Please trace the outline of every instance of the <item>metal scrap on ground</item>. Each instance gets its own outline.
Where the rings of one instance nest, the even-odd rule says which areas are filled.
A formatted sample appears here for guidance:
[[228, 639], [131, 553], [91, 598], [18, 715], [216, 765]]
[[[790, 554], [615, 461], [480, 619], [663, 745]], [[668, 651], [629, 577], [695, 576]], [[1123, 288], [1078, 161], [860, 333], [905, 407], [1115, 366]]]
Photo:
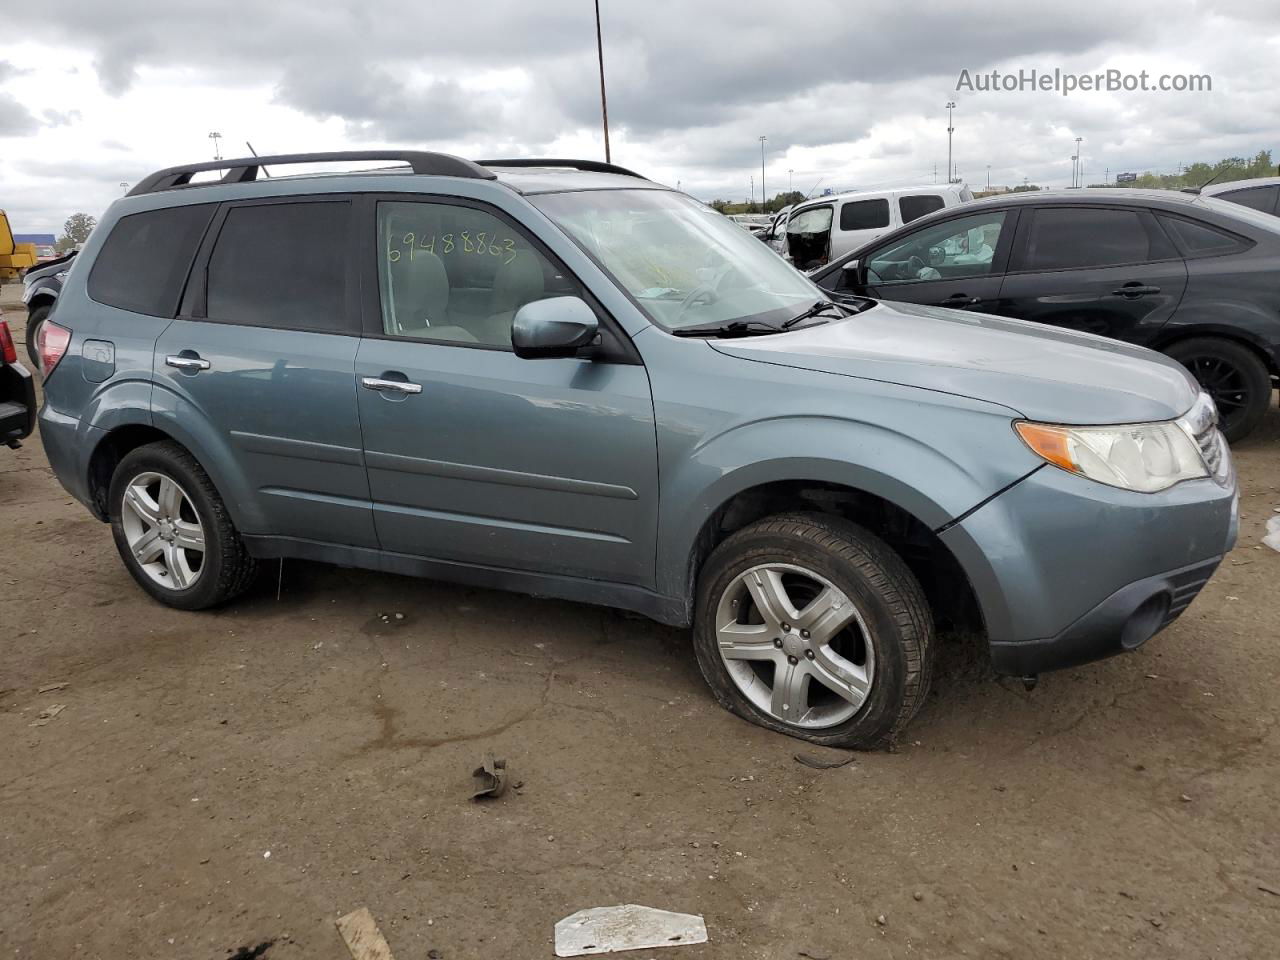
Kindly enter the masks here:
[[701, 916], [678, 913], [632, 904], [584, 909], [561, 920], [555, 925], [555, 951], [558, 958], [609, 953], [623, 951], [704, 943], [708, 940], [705, 922]]
[[1270, 547], [1275, 550], [1280, 551], [1280, 516], [1276, 516], [1268, 519], [1266, 526], [1267, 534], [1262, 538], [1262, 543]]
[[473, 772], [476, 788], [472, 794], [472, 800], [501, 797], [506, 791], [508, 786], [508, 777], [506, 769], [506, 761], [502, 759], [495, 759], [492, 753], [486, 753], [481, 766], [476, 768]]
[[362, 907], [336, 920], [336, 926], [354, 960], [394, 960], [391, 950], [367, 907]]

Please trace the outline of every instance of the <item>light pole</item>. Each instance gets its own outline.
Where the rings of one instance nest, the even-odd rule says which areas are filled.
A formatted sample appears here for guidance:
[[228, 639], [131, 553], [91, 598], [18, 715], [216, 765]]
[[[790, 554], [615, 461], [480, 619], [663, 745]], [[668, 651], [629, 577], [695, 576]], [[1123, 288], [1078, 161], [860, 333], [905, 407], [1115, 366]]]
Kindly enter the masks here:
[[606, 162], [611, 162], [611, 157], [608, 126], [607, 105], [603, 57], [601, 27], [599, 5], [599, 0], [595, 0], [595, 10], [601, 101], [602, 107], [602, 119]]
[[767, 212], [764, 205], [767, 204], [767, 196], [765, 188], [765, 145], [767, 140], [766, 136], [762, 135], [758, 137], [760, 143], [762, 176], [761, 180], [762, 188], [762, 212]]
[[991, 188], [990, 174], [991, 166], [990, 164], [987, 164], [987, 191], [990, 192]]
[[949, 101], [945, 104], [948, 111], [948, 156], [947, 171], [948, 183], [954, 182], [952, 179], [952, 140], [954, 129], [952, 121], [952, 112], [956, 106], [956, 102]]
[[754, 205], [754, 177], [753, 174], [750, 178], [750, 195], [748, 205], [749, 207]]
[[1082, 186], [1080, 145], [1082, 141], [1081, 137], [1075, 137], [1076, 150], [1073, 158], [1073, 187], [1078, 187]]
[[214, 161], [221, 160], [219, 141], [222, 135], [216, 131], [208, 133], [208, 138], [212, 140], [214, 151]]
[[789, 181], [789, 192], [793, 192], [793, 169], [788, 169]]

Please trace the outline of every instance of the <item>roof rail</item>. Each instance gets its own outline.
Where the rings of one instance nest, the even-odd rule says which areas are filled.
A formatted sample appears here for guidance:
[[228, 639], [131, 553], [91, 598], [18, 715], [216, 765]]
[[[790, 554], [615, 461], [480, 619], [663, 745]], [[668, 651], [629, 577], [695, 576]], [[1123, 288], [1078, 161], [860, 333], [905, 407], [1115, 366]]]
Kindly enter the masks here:
[[590, 160], [530, 158], [517, 158], [482, 160], [476, 162], [485, 167], [499, 166], [508, 167], [560, 167], [589, 172], [606, 173], [626, 176], [642, 179], [649, 179], [628, 169], [610, 163]]
[[[420, 174], [493, 180], [497, 178], [492, 172], [471, 161], [448, 154], [418, 151], [392, 150], [338, 151], [279, 155], [219, 160], [183, 165], [160, 170], [150, 175], [133, 187], [127, 195], [132, 196], [191, 186], [207, 186], [216, 183], [242, 183], [256, 180], [259, 169], [265, 166], [328, 162], [390, 160], [406, 162], [415, 174]], [[220, 180], [191, 183], [193, 174], [212, 170], [227, 170]]]

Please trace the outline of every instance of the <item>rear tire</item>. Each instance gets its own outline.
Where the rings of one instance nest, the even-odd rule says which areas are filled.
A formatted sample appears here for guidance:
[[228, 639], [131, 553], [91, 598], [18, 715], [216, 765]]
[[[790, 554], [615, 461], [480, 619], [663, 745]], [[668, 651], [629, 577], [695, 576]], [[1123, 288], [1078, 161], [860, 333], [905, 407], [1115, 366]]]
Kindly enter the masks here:
[[27, 320], [25, 336], [26, 348], [32, 367], [33, 372], [39, 371], [40, 367], [37, 349], [37, 333], [40, 325], [49, 315], [52, 308], [48, 305], [41, 305], [29, 311]]
[[920, 584], [894, 550], [873, 534], [849, 521], [824, 515], [800, 514], [766, 518], [735, 533], [714, 550], [699, 573], [693, 644], [702, 673], [721, 705], [758, 725], [821, 745], [867, 749], [885, 747], [897, 739], [923, 703], [931, 683], [934, 625]]
[[222, 500], [206, 472], [185, 448], [169, 440], [140, 446], [124, 456], [113, 474], [109, 495], [109, 512], [114, 539], [122, 560], [140, 586], [154, 598], [171, 607], [196, 611], [218, 605], [242, 593], [251, 583], [257, 568], [231, 520]]
[[1200, 337], [1179, 342], [1167, 349], [1167, 355], [1187, 368], [1217, 404], [1221, 418], [1220, 427], [1228, 442], [1235, 442], [1245, 437], [1256, 428], [1271, 403], [1272, 384], [1269, 372], [1259, 357], [1249, 348], [1230, 340], [1216, 337]]

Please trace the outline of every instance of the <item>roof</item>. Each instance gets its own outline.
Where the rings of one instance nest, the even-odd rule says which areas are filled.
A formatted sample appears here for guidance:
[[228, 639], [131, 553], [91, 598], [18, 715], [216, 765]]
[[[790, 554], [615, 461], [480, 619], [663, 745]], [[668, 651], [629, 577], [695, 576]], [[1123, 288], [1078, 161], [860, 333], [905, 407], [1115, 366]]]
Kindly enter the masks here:
[[844, 191], [837, 193], [811, 197], [795, 204], [793, 209], [798, 210], [805, 206], [818, 205], [829, 202], [853, 200], [862, 197], [881, 197], [899, 194], [951, 192], [958, 194], [968, 186], [967, 184], [924, 184]]
[[1280, 184], [1280, 176], [1275, 177], [1266, 177], [1213, 183], [1200, 189], [1200, 195], [1211, 196], [1234, 190], [1270, 186]]
[[965, 207], [1046, 202], [1099, 203], [1131, 202], [1152, 203], [1167, 202], [1175, 204], [1195, 204], [1197, 196], [1173, 190], [1087, 187], [1085, 188], [1023, 191], [992, 195], [972, 201]]
[[[139, 182], [127, 195], [136, 196], [174, 190], [199, 189], [258, 181], [260, 171], [274, 178], [295, 180], [311, 177], [386, 175], [419, 175], [481, 180], [498, 180], [519, 193], [538, 193], [626, 187], [659, 187], [640, 175], [610, 163], [590, 160], [551, 158], [516, 158], [474, 161], [442, 153], [408, 150], [372, 150], [368, 151], [337, 151], [224, 159], [180, 165], [156, 171]], [[351, 171], [289, 174], [289, 166], [350, 162], [389, 161], [392, 166]], [[196, 179], [197, 174], [218, 174], [214, 179]], [[274, 176], [267, 168], [276, 168]]]

